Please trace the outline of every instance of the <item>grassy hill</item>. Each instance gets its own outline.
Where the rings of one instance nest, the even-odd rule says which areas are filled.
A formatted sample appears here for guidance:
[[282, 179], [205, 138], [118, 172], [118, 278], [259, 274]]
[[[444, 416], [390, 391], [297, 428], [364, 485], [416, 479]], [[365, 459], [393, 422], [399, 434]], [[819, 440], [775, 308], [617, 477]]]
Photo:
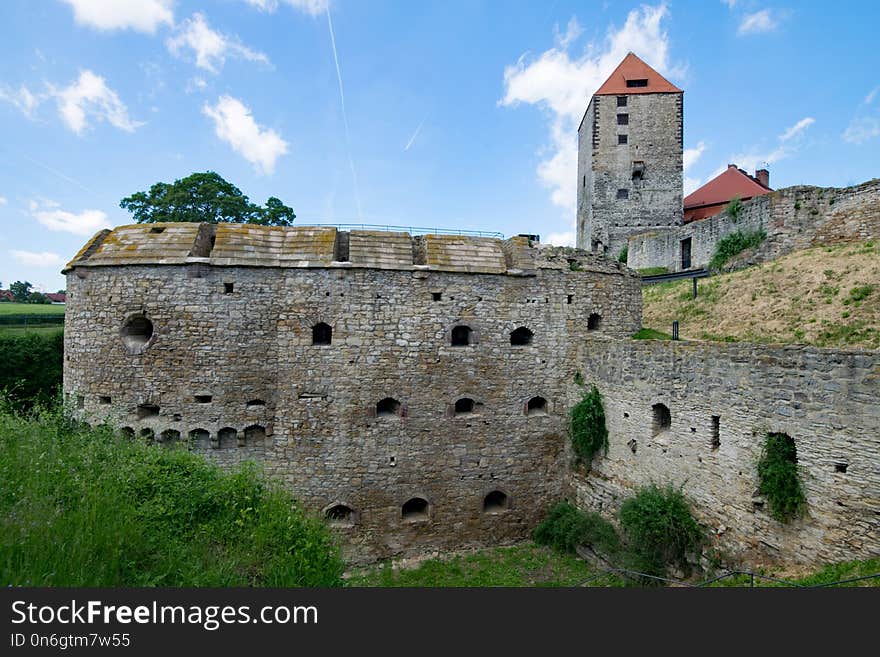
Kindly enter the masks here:
[[643, 326], [670, 333], [673, 320], [680, 322], [680, 336], [685, 339], [791, 343], [802, 343], [831, 347], [880, 348], [880, 245], [871, 241], [814, 248], [793, 253], [773, 261], [731, 273], [700, 280], [698, 299], [691, 299], [691, 280], [646, 286], [644, 292]]
[[63, 315], [65, 311], [65, 304], [36, 304], [12, 302], [0, 302], [0, 315]]

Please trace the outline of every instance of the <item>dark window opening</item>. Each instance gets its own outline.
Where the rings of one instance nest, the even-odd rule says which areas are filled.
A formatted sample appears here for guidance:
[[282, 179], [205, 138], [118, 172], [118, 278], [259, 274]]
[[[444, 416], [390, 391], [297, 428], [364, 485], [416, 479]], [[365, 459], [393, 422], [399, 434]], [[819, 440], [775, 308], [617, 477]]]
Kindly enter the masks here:
[[132, 439], [135, 434], [134, 428], [125, 426], [127, 427], [121, 427], [119, 430], [120, 435], [124, 438], [128, 439]]
[[330, 345], [332, 341], [332, 328], [327, 324], [322, 322], [313, 326], [312, 331], [312, 345]]
[[79, 409], [83, 409], [85, 405], [85, 397], [82, 395], [77, 395], [75, 399], [76, 408]]
[[632, 170], [632, 180], [637, 181], [643, 180], [645, 173], [645, 161], [633, 161]]
[[226, 427], [218, 430], [217, 439], [218, 447], [222, 449], [235, 447], [237, 443], [237, 430], [230, 427]]
[[263, 446], [266, 436], [266, 431], [264, 427], [260, 425], [252, 425], [244, 429], [244, 436], [245, 444], [249, 446]]
[[539, 395], [528, 400], [526, 407], [526, 415], [542, 416], [547, 415], [547, 400]]
[[347, 506], [342, 504], [336, 504], [325, 511], [325, 517], [331, 524], [342, 525], [349, 525], [353, 523], [354, 517], [354, 510]]
[[670, 410], [666, 405], [659, 403], [652, 406], [653, 417], [652, 430], [654, 436], [655, 436], [668, 430], [671, 426], [671, 415]]
[[598, 313], [593, 313], [588, 316], [587, 329], [590, 331], [599, 330], [601, 323], [601, 317]]
[[179, 442], [180, 438], [180, 432], [177, 430], [171, 429], [167, 429], [160, 433], [160, 442], [167, 443]]
[[616, 197], [618, 199], [628, 199], [629, 197], [629, 190], [624, 188], [622, 188], [617, 190]]
[[146, 347], [153, 335], [153, 324], [145, 317], [140, 315], [129, 318], [123, 326], [121, 332], [121, 336], [124, 344], [128, 352], [132, 354], [138, 353]]
[[246, 406], [249, 410], [250, 409], [258, 407], [265, 406], [265, 401], [261, 399], [254, 399], [247, 401]]
[[204, 429], [199, 428], [190, 431], [188, 435], [191, 445], [196, 448], [207, 448], [210, 444], [210, 432]]
[[456, 401], [454, 407], [455, 411], [455, 415], [468, 414], [475, 411], [477, 404], [472, 398], [461, 398]]
[[396, 415], [400, 415], [401, 406], [400, 402], [395, 399], [389, 397], [381, 400], [376, 404], [376, 415], [380, 417], [384, 417]]
[[629, 79], [625, 81], [628, 88], [633, 88], [648, 87], [648, 79]]
[[572, 304], [573, 302], [574, 295], [569, 294], [568, 296], [567, 294], [567, 304]]
[[582, 187], [586, 188], [586, 179], [585, 175], [583, 176]]
[[618, 96], [617, 99], [617, 107], [626, 107], [627, 105], [627, 96]]
[[428, 512], [429, 506], [427, 501], [421, 498], [412, 498], [402, 505], [402, 520], [413, 522], [428, 519]]
[[99, 396], [98, 401], [99, 399], [99, 404], [106, 405], [111, 404], [111, 397], [109, 396]]
[[160, 407], [156, 405], [150, 404], [142, 404], [137, 407], [137, 415], [138, 419], [143, 419], [151, 417], [155, 417], [159, 415]]
[[628, 125], [628, 118], [629, 118], [628, 114], [618, 114], [617, 117], [617, 124], [620, 125]]
[[155, 226], [151, 228], [149, 232], [153, 234], [159, 234], [164, 232], [166, 228], [162, 227], [159, 227]]
[[227, 294], [233, 293], [234, 289], [234, 283], [224, 283], [224, 293]]
[[470, 343], [470, 339], [472, 331], [470, 327], [463, 325], [453, 327], [451, 334], [451, 346], [468, 346]]
[[712, 416], [712, 434], [711, 449], [717, 449], [720, 445], [720, 416]]
[[212, 402], [212, 395], [195, 395], [195, 399], [196, 403], [205, 404]]
[[525, 327], [520, 327], [511, 332], [510, 337], [510, 344], [516, 346], [523, 346], [531, 344], [533, 340], [534, 334], [531, 330]]
[[148, 442], [154, 440], [155, 436], [153, 429], [149, 428], [143, 428], [139, 433], [139, 437]]
[[438, 292], [434, 292], [433, 294], [432, 292], [432, 300], [435, 301], [441, 301], [442, 297], [442, 293]]
[[689, 237], [681, 240], [681, 267], [685, 270], [690, 268], [692, 263], [691, 262], [692, 238]]
[[626, 134], [619, 134], [618, 137], [618, 144], [620, 145], [624, 145], [628, 143], [628, 135]]
[[508, 498], [506, 494], [500, 491], [496, 490], [486, 494], [483, 503], [483, 511], [486, 513], [497, 513], [503, 511], [508, 508]]
[[835, 471], [839, 473], [846, 473], [848, 468], [848, 464], [846, 463], [835, 463]]

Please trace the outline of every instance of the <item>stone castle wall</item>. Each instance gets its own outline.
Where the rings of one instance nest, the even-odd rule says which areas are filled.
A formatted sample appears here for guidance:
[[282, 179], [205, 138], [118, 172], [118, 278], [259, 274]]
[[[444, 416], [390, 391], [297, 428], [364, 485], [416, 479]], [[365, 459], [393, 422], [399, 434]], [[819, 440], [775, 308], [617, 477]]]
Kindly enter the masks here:
[[[626, 99], [626, 106], [618, 106], [618, 96], [593, 96], [579, 131], [578, 182], [578, 247], [602, 252], [615, 260], [631, 235], [651, 227], [679, 226], [682, 221], [682, 127], [683, 95], [678, 93], [620, 95]], [[617, 118], [620, 114], [628, 116], [626, 125], [620, 125]], [[619, 144], [619, 135], [626, 135], [627, 144]], [[627, 198], [618, 198], [619, 190], [626, 192]]]
[[755, 263], [773, 259], [794, 251], [822, 244], [880, 238], [880, 180], [875, 179], [860, 185], [841, 189], [806, 186], [790, 187], [744, 202], [739, 216], [735, 220], [725, 212], [675, 228], [652, 231], [632, 236], [628, 248], [628, 266], [634, 269], [665, 267], [672, 271], [681, 271], [681, 240], [691, 238], [691, 267], [698, 268], [707, 266], [720, 239], [731, 232], [764, 229], [769, 237], [748, 256], [748, 263]]
[[[582, 346], [580, 363], [586, 383], [595, 382], [604, 399], [610, 446], [608, 456], [595, 459], [590, 475], [575, 471], [571, 477], [569, 493], [580, 507], [612, 514], [637, 487], [653, 482], [681, 485], [698, 518], [712, 529], [715, 547], [748, 561], [823, 562], [872, 557], [880, 554], [880, 416], [880, 352], [849, 351], [797, 346], [609, 340]], [[767, 431], [786, 433], [794, 439], [808, 508], [805, 518], [784, 525], [772, 519], [762, 498], [758, 497], [756, 466]], [[652, 407], [662, 403], [671, 411], [671, 427], [656, 433]], [[580, 391], [571, 386], [573, 401]]]
[[[407, 235], [299, 229], [236, 228], [165, 224], [119, 228], [88, 243], [68, 268], [64, 388], [90, 422], [107, 421], [161, 443], [186, 446], [226, 465], [254, 458], [315, 512], [342, 505], [351, 511], [334, 523], [354, 561], [502, 543], [525, 538], [551, 503], [561, 496], [565, 469], [566, 384], [573, 376], [579, 347], [602, 336], [627, 337], [641, 326], [639, 278], [615, 263], [567, 249], [532, 249], [522, 240], [414, 239]], [[130, 351], [121, 333], [132, 319], [147, 318], [154, 328], [150, 340]], [[428, 501], [427, 513], [404, 518], [403, 505], [413, 497]], [[451, 331], [462, 324], [472, 328], [469, 346], [451, 346]], [[331, 344], [313, 344], [313, 328], [323, 322], [332, 328]], [[511, 345], [510, 333], [523, 326], [534, 333], [531, 345]], [[487, 495], [496, 491], [506, 497], [484, 509]], [[473, 410], [455, 408], [462, 398], [474, 400]]]

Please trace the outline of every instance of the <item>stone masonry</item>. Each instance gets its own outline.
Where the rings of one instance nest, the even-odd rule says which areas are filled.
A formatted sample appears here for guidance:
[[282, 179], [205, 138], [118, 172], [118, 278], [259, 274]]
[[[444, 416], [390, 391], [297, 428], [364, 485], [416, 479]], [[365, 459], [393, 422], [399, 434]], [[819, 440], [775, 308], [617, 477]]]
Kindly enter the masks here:
[[[324, 512], [344, 539], [348, 558], [357, 561], [503, 543], [525, 538], [563, 490], [566, 443], [567, 384], [579, 349], [603, 336], [625, 339], [641, 326], [639, 277], [616, 263], [571, 249], [533, 248], [524, 238], [498, 239], [358, 231], [344, 233], [331, 228], [277, 228], [223, 224], [144, 224], [103, 231], [90, 240], [68, 266], [64, 389], [89, 422], [111, 422], [124, 432], [166, 445], [182, 445], [226, 465], [254, 458], [315, 512]], [[459, 326], [471, 329], [466, 347], [451, 344], [463, 333]]]

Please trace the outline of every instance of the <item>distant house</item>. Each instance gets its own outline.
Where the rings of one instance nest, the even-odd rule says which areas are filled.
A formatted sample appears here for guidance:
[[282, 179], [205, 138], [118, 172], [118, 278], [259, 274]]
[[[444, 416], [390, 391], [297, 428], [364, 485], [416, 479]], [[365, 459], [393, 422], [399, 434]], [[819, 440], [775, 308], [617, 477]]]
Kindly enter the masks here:
[[729, 164], [726, 170], [684, 198], [684, 224], [723, 212], [725, 206], [735, 197], [739, 197], [743, 201], [773, 192], [769, 185], [769, 172], [765, 169], [758, 169], [753, 177], [733, 163]]
[[66, 293], [47, 293], [43, 295], [53, 303], [63, 304], [66, 303]]
[[0, 290], [0, 302], [6, 302], [4, 301], [14, 302], [15, 298], [14, 294], [8, 290]]

